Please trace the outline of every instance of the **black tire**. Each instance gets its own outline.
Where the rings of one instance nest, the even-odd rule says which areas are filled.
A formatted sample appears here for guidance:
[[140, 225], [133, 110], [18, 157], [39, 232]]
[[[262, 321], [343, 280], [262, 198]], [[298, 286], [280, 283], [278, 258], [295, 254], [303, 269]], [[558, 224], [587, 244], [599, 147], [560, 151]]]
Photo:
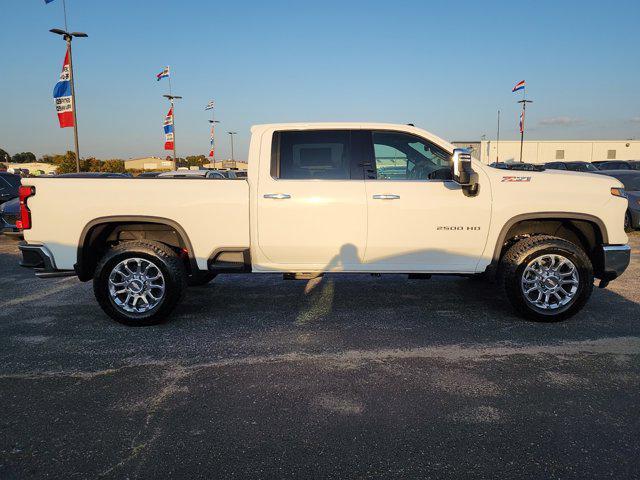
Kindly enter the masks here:
[[[112, 318], [120, 323], [130, 326], [144, 326], [157, 324], [165, 321], [181, 298], [186, 287], [186, 274], [184, 264], [177, 254], [168, 246], [159, 242], [149, 241], [131, 241], [121, 243], [111, 248], [100, 260], [95, 271], [93, 283], [95, 297], [103, 310]], [[140, 258], [153, 264], [162, 274], [164, 282], [164, 292], [156, 305], [144, 312], [129, 312], [118, 306], [112, 298], [109, 288], [109, 278], [113, 270], [124, 260], [131, 258]]]
[[207, 284], [214, 279], [217, 275], [217, 273], [209, 272], [198, 272], [198, 273], [187, 276], [187, 285], [191, 287], [192, 286], [202, 286]]
[[627, 210], [625, 217], [624, 224], [624, 228], [626, 232], [630, 232], [634, 231], [634, 229], [632, 225], [632, 219], [630, 211]]
[[[519, 314], [530, 320], [541, 322], [555, 322], [567, 319], [574, 315], [584, 307], [593, 290], [593, 265], [583, 249], [564, 239], [546, 235], [539, 235], [520, 240], [506, 252], [501, 261], [499, 275], [499, 279], [505, 291], [507, 298]], [[577, 289], [570, 300], [566, 304], [553, 309], [539, 308], [524, 295], [522, 284], [522, 276], [530, 262], [546, 254], [556, 254], [564, 257], [572, 262], [578, 275]]]

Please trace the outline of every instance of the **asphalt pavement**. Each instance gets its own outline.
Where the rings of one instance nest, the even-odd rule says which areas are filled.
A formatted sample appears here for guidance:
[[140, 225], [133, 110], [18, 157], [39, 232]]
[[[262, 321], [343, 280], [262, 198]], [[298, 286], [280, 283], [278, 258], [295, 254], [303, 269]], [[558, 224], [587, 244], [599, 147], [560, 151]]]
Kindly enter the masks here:
[[290, 478], [551, 479], [640, 478], [640, 234], [632, 235], [632, 266], [605, 290], [596, 289], [587, 307], [574, 318], [559, 324], [534, 324], [516, 317], [495, 285], [454, 277], [414, 280], [398, 275], [327, 276], [320, 281], [285, 281], [278, 275], [222, 275], [208, 286], [190, 289], [170, 322], [156, 327], [128, 328], [111, 321], [94, 301], [91, 284], [72, 278], [41, 280], [18, 266], [17, 242], [0, 237], [0, 479], [85, 478], [286, 479]]

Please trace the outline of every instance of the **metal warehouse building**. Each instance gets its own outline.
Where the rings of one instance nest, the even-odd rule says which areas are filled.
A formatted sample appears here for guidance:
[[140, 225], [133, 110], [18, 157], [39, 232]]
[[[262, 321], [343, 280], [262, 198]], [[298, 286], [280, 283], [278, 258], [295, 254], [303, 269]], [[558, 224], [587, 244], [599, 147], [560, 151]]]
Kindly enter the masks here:
[[[523, 161], [529, 163], [543, 163], [555, 161], [580, 161], [621, 160], [640, 160], [640, 140], [576, 140], [548, 141], [525, 141], [523, 147]], [[488, 164], [496, 161], [507, 162], [520, 161], [520, 141], [506, 141], [484, 140], [480, 142], [452, 142], [457, 146], [471, 148], [473, 155], [484, 163]]]

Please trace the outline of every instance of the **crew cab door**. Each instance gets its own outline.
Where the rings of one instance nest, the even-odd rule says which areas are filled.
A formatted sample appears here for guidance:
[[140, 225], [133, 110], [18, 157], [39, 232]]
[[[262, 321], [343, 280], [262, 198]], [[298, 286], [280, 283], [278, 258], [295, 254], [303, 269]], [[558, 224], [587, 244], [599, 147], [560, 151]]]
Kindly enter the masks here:
[[368, 209], [368, 232], [365, 262], [372, 270], [391, 271], [474, 272], [485, 246], [489, 227], [491, 208], [489, 182], [481, 175], [479, 193], [475, 196], [465, 196], [460, 186], [450, 180], [450, 167], [451, 155], [443, 149], [422, 138], [409, 133], [390, 131], [371, 131], [369, 138], [369, 153], [371, 169], [366, 176], [366, 193]]
[[254, 269], [261, 271], [277, 270], [290, 271], [339, 270], [358, 270], [362, 264], [366, 242], [367, 207], [362, 166], [362, 152], [356, 148], [363, 143], [356, 140], [363, 132], [348, 130], [287, 130], [274, 132], [268, 139], [263, 139], [257, 193], [257, 254], [253, 256]]

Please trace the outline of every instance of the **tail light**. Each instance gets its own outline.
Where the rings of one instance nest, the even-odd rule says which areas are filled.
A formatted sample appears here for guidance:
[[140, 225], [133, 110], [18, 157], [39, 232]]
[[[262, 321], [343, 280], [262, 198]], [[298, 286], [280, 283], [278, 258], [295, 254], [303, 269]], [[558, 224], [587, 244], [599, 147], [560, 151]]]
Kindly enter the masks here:
[[31, 228], [31, 213], [27, 205], [27, 199], [35, 194], [35, 187], [31, 186], [20, 186], [19, 189], [20, 219], [16, 221], [16, 227], [22, 230], [26, 230]]

